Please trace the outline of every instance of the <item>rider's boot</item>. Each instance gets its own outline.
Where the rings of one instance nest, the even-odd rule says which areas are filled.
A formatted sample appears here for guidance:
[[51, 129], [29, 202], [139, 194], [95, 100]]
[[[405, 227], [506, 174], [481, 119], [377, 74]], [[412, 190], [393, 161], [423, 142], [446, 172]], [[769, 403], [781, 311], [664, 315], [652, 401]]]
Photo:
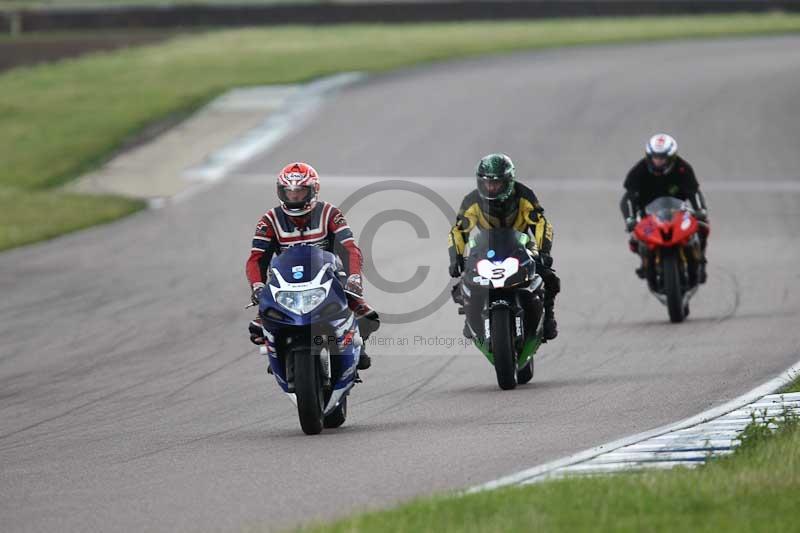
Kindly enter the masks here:
[[468, 323], [469, 322], [465, 319], [464, 325], [462, 333], [465, 338], [468, 339], [473, 339], [473, 335]]
[[[249, 327], [250, 339], [253, 344], [260, 346], [264, 346], [266, 341], [264, 337], [263, 329], [262, 328], [261, 319], [257, 317], [249, 323]], [[273, 371], [271, 365], [267, 364], [267, 370], [268, 374], [272, 375]]]
[[[464, 298], [461, 288], [462, 281], [460, 280], [451, 287], [451, 299], [459, 306], [459, 314], [465, 314], [465, 310], [464, 305], [465, 305]], [[466, 318], [465, 320], [462, 332], [463, 336], [467, 339], [472, 339], [473, 335]]]
[[707, 262], [704, 257], [698, 265], [698, 283], [702, 284], [706, 283], [707, 279], [707, 275], [706, 268]]
[[700, 235], [700, 257], [698, 267], [698, 282], [703, 285], [707, 280], [707, 263], [706, 250], [708, 238], [708, 231], [707, 220], [701, 228]]
[[357, 367], [358, 370], [365, 370], [371, 367], [371, 360], [370, 356], [366, 354], [365, 344], [362, 344], [359, 359]]
[[364, 370], [370, 368], [371, 364], [371, 358], [366, 352], [367, 341], [370, 335], [380, 327], [380, 320], [378, 315], [375, 311], [370, 309], [371, 310], [358, 319], [359, 330], [362, 338], [363, 344], [362, 344], [357, 368], [360, 370]]
[[250, 335], [250, 340], [253, 344], [258, 345], [264, 345], [265, 342], [264, 335], [260, 318], [256, 318], [250, 322], [248, 327]]
[[359, 330], [363, 343], [361, 347], [357, 368], [361, 370], [368, 369], [371, 365], [371, 359], [366, 352], [366, 346], [369, 336], [380, 328], [380, 320], [376, 311], [369, 306], [363, 297], [348, 293], [347, 295], [349, 308], [355, 315], [358, 322]]
[[641, 262], [639, 267], [635, 271], [636, 275], [641, 279], [647, 279], [647, 261], [644, 256], [640, 256], [640, 260]]
[[558, 336], [557, 322], [554, 313], [554, 299], [546, 299], [544, 303], [544, 311], [543, 336], [545, 341], [554, 339]]
[[635, 270], [636, 275], [641, 279], [645, 279], [646, 277], [645, 259], [641, 255], [639, 251], [639, 246], [638, 242], [632, 234], [629, 239], [629, 248], [631, 252], [641, 257], [641, 263], [639, 267]]
[[698, 283], [702, 284], [706, 283], [707, 279], [707, 260], [705, 251], [706, 245], [705, 247], [706, 241], [704, 238], [701, 242], [700, 257], [698, 263]]
[[543, 336], [545, 341], [555, 339], [558, 334], [557, 324], [554, 312], [555, 301], [556, 295], [560, 293], [560, 280], [555, 271], [549, 268], [543, 268], [540, 272], [545, 283], [544, 292], [544, 309]]
[[459, 279], [459, 282], [455, 284], [451, 287], [451, 297], [454, 302], [460, 306], [464, 306], [464, 301], [463, 294], [461, 290], [461, 282]]

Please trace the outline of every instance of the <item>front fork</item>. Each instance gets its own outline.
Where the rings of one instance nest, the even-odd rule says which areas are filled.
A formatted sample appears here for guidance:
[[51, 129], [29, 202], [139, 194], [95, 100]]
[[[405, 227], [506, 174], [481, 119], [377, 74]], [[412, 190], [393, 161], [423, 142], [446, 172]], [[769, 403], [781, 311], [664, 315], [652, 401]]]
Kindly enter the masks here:
[[[491, 319], [490, 321], [491, 311], [497, 307], [502, 306], [509, 308], [512, 319], [512, 330], [508, 333], [514, 336], [514, 347], [517, 354], [521, 353], [529, 336], [526, 323], [532, 323], [535, 317], [529, 317], [526, 321], [526, 307], [521, 300], [524, 289], [518, 289], [510, 293], [504, 293], [502, 297], [495, 297], [490, 293], [488, 303], [481, 311], [481, 317], [486, 343], [490, 346]], [[543, 326], [544, 313], [542, 296], [539, 291], [531, 290], [532, 298], [531, 312], [537, 311], [539, 316], [531, 336], [541, 337]]]
[[[676, 247], [681, 266], [680, 277], [684, 290], [697, 285], [697, 270], [701, 253], [699, 243], [699, 239], [695, 233], [686, 245]], [[667, 248], [661, 248], [653, 250], [648, 249], [644, 244], [640, 244], [639, 251], [646, 274], [648, 285], [652, 292], [662, 292], [664, 287], [663, 280], [662, 255]]]

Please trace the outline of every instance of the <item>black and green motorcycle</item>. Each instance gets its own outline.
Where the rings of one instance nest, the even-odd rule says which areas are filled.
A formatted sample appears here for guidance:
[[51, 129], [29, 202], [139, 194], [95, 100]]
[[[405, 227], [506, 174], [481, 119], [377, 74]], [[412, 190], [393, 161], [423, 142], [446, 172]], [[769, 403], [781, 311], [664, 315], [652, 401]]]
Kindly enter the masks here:
[[542, 343], [543, 335], [543, 280], [536, 272], [534, 257], [527, 247], [530, 239], [528, 235], [509, 228], [483, 230], [469, 240], [469, 254], [466, 259], [464, 273], [453, 295], [456, 303], [464, 303], [458, 313], [467, 315], [465, 333], [471, 337], [475, 344], [494, 366], [499, 387], [504, 390], [514, 389], [516, 385], [530, 382], [534, 373], [534, 355]]

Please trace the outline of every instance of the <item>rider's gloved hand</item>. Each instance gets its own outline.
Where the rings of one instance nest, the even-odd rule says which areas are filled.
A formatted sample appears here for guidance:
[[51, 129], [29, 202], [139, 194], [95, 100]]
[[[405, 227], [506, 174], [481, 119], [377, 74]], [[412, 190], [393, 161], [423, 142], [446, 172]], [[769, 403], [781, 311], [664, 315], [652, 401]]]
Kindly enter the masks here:
[[633, 217], [629, 217], [625, 219], [626, 230], [628, 233], [632, 232], [636, 225], [636, 219]]
[[380, 326], [380, 319], [378, 314], [373, 310], [358, 319], [359, 328], [361, 336], [366, 339], [372, 333], [378, 330]]
[[360, 274], [351, 274], [347, 279], [345, 284], [344, 291], [358, 297], [363, 297], [363, 288], [362, 279]]
[[253, 284], [251, 288], [251, 300], [254, 305], [258, 305], [261, 293], [265, 287], [264, 283], [259, 282]]
[[464, 259], [463, 255], [458, 254], [454, 259], [451, 258], [449, 269], [449, 273], [451, 277], [456, 278], [460, 277], [464, 269]]
[[540, 253], [536, 244], [536, 240], [530, 239], [525, 246], [527, 252], [530, 257], [536, 261], [539, 261]]

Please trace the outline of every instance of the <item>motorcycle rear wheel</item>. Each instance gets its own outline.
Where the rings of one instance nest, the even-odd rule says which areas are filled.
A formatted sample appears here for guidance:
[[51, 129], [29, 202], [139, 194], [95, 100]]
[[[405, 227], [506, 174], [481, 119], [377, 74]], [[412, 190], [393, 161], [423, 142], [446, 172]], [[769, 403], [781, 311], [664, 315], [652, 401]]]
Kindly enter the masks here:
[[525, 384], [529, 382], [533, 378], [534, 374], [534, 359], [532, 358], [522, 369], [517, 372], [517, 380], [518, 384]]

